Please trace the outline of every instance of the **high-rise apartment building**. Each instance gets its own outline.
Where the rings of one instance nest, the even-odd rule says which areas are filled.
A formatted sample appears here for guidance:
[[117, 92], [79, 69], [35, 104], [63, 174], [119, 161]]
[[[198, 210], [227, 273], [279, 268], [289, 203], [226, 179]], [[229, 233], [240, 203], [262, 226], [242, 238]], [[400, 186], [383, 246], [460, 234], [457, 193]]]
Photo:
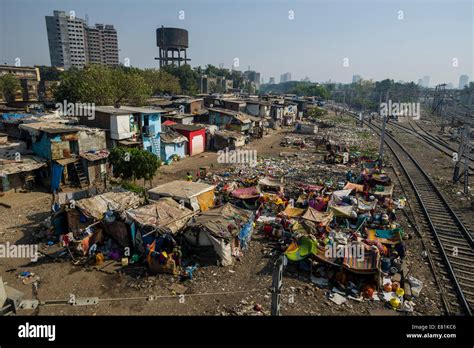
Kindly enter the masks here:
[[260, 87], [260, 77], [261, 77], [260, 73], [255, 71], [249, 70], [248, 70], [244, 72], [244, 75], [247, 80], [255, 84], [256, 89], [258, 90]]
[[291, 81], [291, 73], [289, 72], [287, 72], [283, 74], [280, 77], [280, 83], [283, 83]]
[[88, 64], [102, 64], [112, 66], [118, 65], [119, 63], [118, 51], [117, 32], [113, 25], [96, 24], [95, 27], [86, 27], [87, 48], [88, 54]]
[[468, 75], [461, 75], [459, 79], [459, 84], [458, 88], [461, 89], [463, 89], [466, 85], [467, 87], [469, 83], [469, 79]]
[[102, 64], [111, 66], [118, 65], [118, 52], [117, 33], [112, 25], [108, 25], [96, 24], [95, 27], [88, 27], [84, 20], [71, 15], [67, 15], [64, 11], [54, 11], [54, 16], [46, 16], [46, 23], [51, 61], [52, 66], [68, 68], [77, 67], [81, 68], [88, 64]]
[[360, 82], [362, 78], [361, 75], [356, 75], [358, 74], [354, 75], [353, 75], [352, 79], [352, 83], [356, 83]]
[[426, 88], [428, 88], [430, 84], [430, 76], [426, 75], [427, 76], [423, 76], [422, 81], [422, 86]]

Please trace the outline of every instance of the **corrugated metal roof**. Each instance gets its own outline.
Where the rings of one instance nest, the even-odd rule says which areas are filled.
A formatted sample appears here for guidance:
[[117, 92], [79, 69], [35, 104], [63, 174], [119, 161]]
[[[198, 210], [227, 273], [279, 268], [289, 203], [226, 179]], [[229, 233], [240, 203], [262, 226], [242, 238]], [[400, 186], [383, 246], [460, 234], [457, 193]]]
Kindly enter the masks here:
[[204, 129], [204, 127], [191, 124], [189, 125], [181, 124], [177, 124], [169, 127], [179, 130], [194, 131]]
[[0, 164], [0, 176], [9, 175], [24, 172], [35, 170], [40, 168], [46, 165], [46, 160], [42, 158], [35, 156], [23, 156], [21, 162], [10, 163], [6, 164]]
[[163, 109], [158, 109], [156, 108], [154, 109], [142, 107], [122, 106], [120, 108], [116, 108], [113, 106], [97, 106], [99, 107], [95, 107], [95, 112], [96, 111], [109, 114], [118, 115], [125, 115], [135, 113], [150, 114], [157, 113], [161, 113]]
[[166, 143], [179, 143], [183, 142], [188, 141], [187, 138], [179, 133], [175, 132], [170, 130], [170, 131], [163, 133], [160, 134], [160, 136], [161, 142]]

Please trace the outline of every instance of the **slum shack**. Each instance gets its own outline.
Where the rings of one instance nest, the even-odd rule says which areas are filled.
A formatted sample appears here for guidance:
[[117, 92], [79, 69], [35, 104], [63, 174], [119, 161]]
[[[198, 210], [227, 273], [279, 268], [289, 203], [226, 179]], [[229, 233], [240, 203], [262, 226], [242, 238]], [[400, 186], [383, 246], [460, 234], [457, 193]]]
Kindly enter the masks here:
[[169, 130], [161, 134], [161, 158], [166, 164], [170, 164], [174, 159], [184, 158], [186, 154], [186, 146], [188, 139], [184, 136], [174, 131]]
[[206, 132], [205, 127], [196, 125], [182, 125], [179, 124], [168, 127], [170, 128], [178, 133], [182, 134], [187, 140], [185, 154], [191, 156], [199, 154], [205, 151], [206, 143]]
[[223, 150], [227, 148], [231, 150], [236, 149], [245, 145], [246, 137], [243, 135], [237, 132], [225, 130], [218, 130], [214, 132], [214, 133], [210, 141], [210, 148], [217, 151], [219, 150]]
[[111, 168], [107, 164], [107, 159], [110, 153], [109, 151], [104, 149], [105, 150], [90, 150], [86, 152], [80, 153], [80, 157], [82, 161], [82, 167], [84, 168], [86, 177], [90, 185], [93, 185], [97, 183], [102, 183], [105, 179], [106, 175], [111, 173]]
[[45, 176], [43, 170], [46, 166], [46, 160], [36, 156], [25, 155], [18, 160], [6, 160], [0, 159], [0, 175], [1, 181], [0, 192], [4, 193], [12, 191], [23, 190], [30, 190], [40, 178]]
[[185, 228], [183, 235], [183, 254], [189, 257], [194, 257], [199, 259], [199, 264], [212, 263], [217, 263], [223, 266], [228, 266], [234, 264], [234, 258], [239, 259], [242, 257], [242, 253], [247, 247], [253, 231], [253, 220], [254, 216], [253, 212], [239, 208], [227, 202], [225, 205], [201, 213], [190, 220]]
[[[99, 151], [106, 148], [106, 138], [104, 130], [78, 126], [73, 126], [58, 122], [36, 122], [22, 124], [18, 127], [28, 133], [31, 144], [31, 148], [34, 153], [50, 161], [51, 176], [50, 185], [53, 192], [60, 188], [61, 182], [66, 184], [73, 182], [82, 187], [90, 184], [82, 161], [80, 155], [86, 153]], [[87, 155], [83, 162], [87, 164]], [[94, 157], [93, 162], [97, 160]], [[98, 158], [99, 162], [102, 160]]]
[[54, 219], [52, 223], [55, 227], [57, 239], [73, 253], [75, 264], [81, 264], [92, 258], [99, 264], [105, 260], [120, 261], [125, 255], [125, 250], [132, 247], [127, 227], [124, 221], [126, 210], [136, 208], [142, 204], [142, 200], [137, 194], [127, 191], [121, 192], [109, 192], [76, 201], [73, 200], [62, 206], [60, 210], [54, 214]]
[[126, 211], [127, 221], [129, 225], [134, 254], [141, 256], [145, 256], [148, 267], [152, 273], [164, 273], [177, 274], [181, 263], [181, 252], [175, 237], [178, 231], [180, 231], [194, 214], [192, 210], [188, 209], [171, 198], [163, 198], [151, 204], [135, 209]]
[[314, 134], [318, 133], [318, 128], [317, 124], [311, 123], [296, 122], [295, 131], [296, 133], [305, 134]]
[[170, 197], [178, 202], [182, 202], [185, 206], [194, 211], [205, 211], [214, 206], [214, 201], [215, 197], [214, 192], [215, 186], [203, 183], [177, 180], [163, 184], [149, 190], [148, 195], [151, 200], [158, 200], [162, 197]]

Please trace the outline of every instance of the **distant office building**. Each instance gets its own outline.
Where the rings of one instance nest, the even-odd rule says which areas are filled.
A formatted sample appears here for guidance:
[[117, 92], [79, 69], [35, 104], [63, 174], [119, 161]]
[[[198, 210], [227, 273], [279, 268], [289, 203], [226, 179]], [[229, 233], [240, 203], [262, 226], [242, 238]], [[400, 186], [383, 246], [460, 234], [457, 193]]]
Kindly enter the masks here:
[[430, 76], [424, 76], [423, 79], [422, 86], [426, 88], [428, 88], [430, 83]]
[[352, 83], [357, 83], [361, 81], [362, 79], [363, 78], [359, 75], [353, 75], [352, 79]]
[[117, 33], [112, 24], [108, 25], [96, 24], [95, 27], [88, 27], [84, 20], [71, 15], [66, 15], [65, 11], [54, 11], [54, 16], [45, 16], [48, 37], [51, 65], [57, 67], [63, 67], [66, 69], [73, 67], [83, 68], [86, 64], [102, 64], [111, 66], [118, 65], [118, 52]]
[[453, 83], [447, 83], [446, 85], [446, 89], [453, 89], [454, 87]]
[[280, 77], [280, 83], [283, 83], [291, 81], [291, 73], [289, 72], [287, 72], [283, 74]]
[[255, 71], [249, 70], [248, 70], [244, 72], [244, 74], [245, 78], [252, 83], [254, 83], [256, 89], [258, 90], [260, 87], [260, 73]]
[[270, 77], [269, 82], [269, 84], [275, 84], [275, 78], [274, 77]]
[[209, 77], [206, 75], [202, 75], [200, 78], [200, 93], [206, 93], [204, 94], [213, 93], [226, 93], [233, 88], [233, 80], [227, 79], [222, 76], [213, 77]]
[[418, 79], [418, 85], [421, 86], [423, 85], [423, 80], [422, 79]]
[[464, 87], [469, 85], [469, 77], [466, 75], [461, 75], [459, 79], [459, 89], [463, 89]]
[[300, 80], [303, 82], [310, 82], [310, 78], [307, 76], [306, 76], [302, 79]]

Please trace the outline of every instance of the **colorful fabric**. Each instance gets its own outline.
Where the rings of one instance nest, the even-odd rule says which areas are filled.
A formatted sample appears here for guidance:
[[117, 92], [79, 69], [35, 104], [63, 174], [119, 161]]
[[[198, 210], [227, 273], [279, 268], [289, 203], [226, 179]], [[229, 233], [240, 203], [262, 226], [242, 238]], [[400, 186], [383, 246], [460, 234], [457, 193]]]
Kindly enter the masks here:
[[[377, 272], [380, 260], [380, 255], [378, 250], [368, 249], [367, 247], [361, 255], [357, 255], [357, 253], [351, 252], [346, 252], [344, 257], [343, 266], [347, 269], [354, 272], [359, 273], [372, 273]], [[350, 246], [346, 246], [346, 248], [350, 248]]]
[[284, 214], [290, 218], [299, 217], [303, 215], [305, 211], [305, 209], [292, 207], [289, 205], [285, 208], [284, 213]]
[[364, 190], [364, 189], [363, 185], [356, 184], [348, 182], [344, 187], [344, 190], [355, 190], [357, 192], [363, 192]]
[[317, 248], [318, 242], [307, 237], [303, 237], [297, 242], [292, 242], [285, 252], [285, 256], [291, 261], [300, 261], [313, 254], [314, 256], [317, 252]]
[[322, 226], [325, 226], [329, 224], [333, 218], [333, 214], [331, 211], [326, 213], [320, 212], [312, 208], [310, 206], [302, 216], [303, 219], [317, 223], [318, 223]]

